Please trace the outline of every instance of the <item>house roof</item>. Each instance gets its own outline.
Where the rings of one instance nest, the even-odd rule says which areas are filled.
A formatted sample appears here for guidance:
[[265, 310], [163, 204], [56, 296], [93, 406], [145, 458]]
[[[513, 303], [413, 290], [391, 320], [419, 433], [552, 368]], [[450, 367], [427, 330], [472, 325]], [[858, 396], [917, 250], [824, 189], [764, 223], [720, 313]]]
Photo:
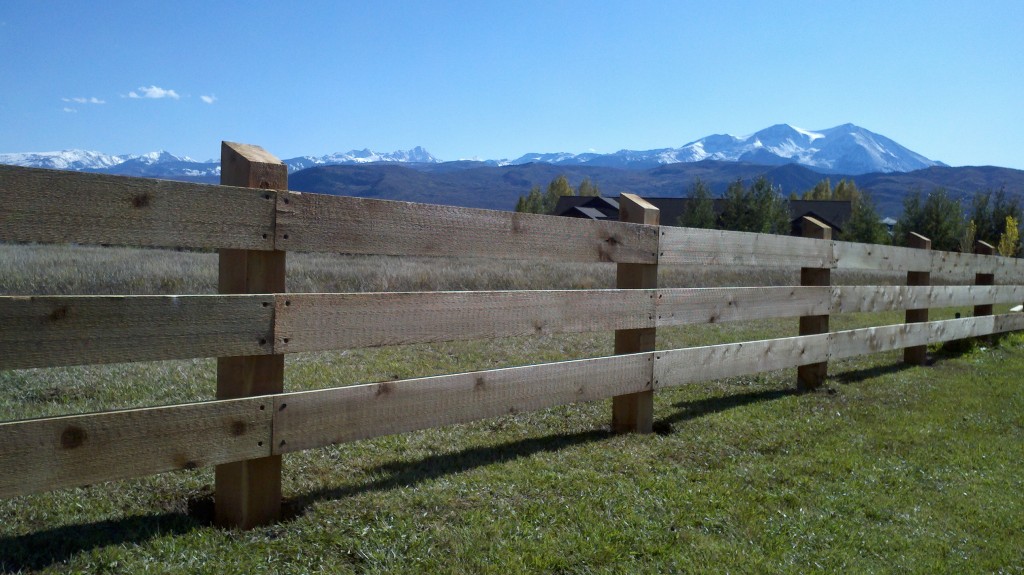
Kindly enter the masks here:
[[[852, 205], [850, 201], [825, 200], [787, 200], [790, 213], [790, 220], [796, 224], [804, 215], [810, 215], [830, 226], [837, 231], [842, 231], [852, 214]], [[618, 201], [614, 198], [596, 197], [562, 196], [554, 210], [555, 215], [564, 215], [574, 217], [586, 217], [592, 219], [618, 219]], [[661, 225], [676, 225], [679, 218], [684, 212], [690, 200], [686, 198], [672, 197], [645, 197], [644, 199], [659, 209]], [[719, 216], [726, 208], [726, 199], [713, 199], [713, 211]]]

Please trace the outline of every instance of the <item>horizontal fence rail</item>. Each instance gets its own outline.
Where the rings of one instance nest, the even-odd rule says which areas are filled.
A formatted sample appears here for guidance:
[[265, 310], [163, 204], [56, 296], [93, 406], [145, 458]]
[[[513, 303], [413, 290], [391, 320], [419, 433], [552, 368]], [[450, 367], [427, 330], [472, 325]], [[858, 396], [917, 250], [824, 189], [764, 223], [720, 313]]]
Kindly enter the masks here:
[[849, 286], [815, 287], [788, 286], [756, 288], [670, 288], [643, 290], [587, 290], [218, 295], [160, 296], [0, 296], [0, 369], [306, 352], [564, 333], [592, 332], [858, 312], [874, 312], [1024, 302], [1024, 286]]
[[[218, 465], [218, 498], [224, 465], [257, 461], [272, 468], [282, 454], [351, 441], [610, 397], [636, 408], [655, 391], [710, 380], [791, 368], [824, 367], [828, 361], [894, 350], [919, 350], [927, 345], [1024, 329], [1024, 314], [991, 315], [991, 305], [1024, 302], [1024, 263], [1014, 258], [832, 241], [826, 226], [819, 239], [659, 226], [656, 209], [637, 198], [623, 196], [623, 218], [646, 223], [608, 222], [264, 189], [285, 186], [286, 172], [265, 150], [225, 143], [227, 181], [255, 187], [218, 186], [0, 166], [0, 241], [221, 249], [220, 295], [0, 296], [0, 370], [73, 365], [218, 357], [219, 371], [235, 377], [233, 387], [218, 388], [218, 401], [0, 422], [0, 496], [7, 497], [181, 469]], [[617, 289], [340, 293], [283, 293], [284, 253], [289, 251], [617, 263]], [[264, 373], [279, 386], [284, 354], [423, 343], [601, 331], [616, 333], [617, 355], [289, 393], [258, 387]], [[795, 317], [821, 328], [795, 337], [665, 350], [654, 349], [654, 330], [662, 327]], [[804, 285], [706, 288], [657, 287], [657, 265], [799, 267]], [[828, 332], [830, 314], [907, 310], [908, 323]], [[907, 286], [832, 286], [828, 272], [834, 268], [908, 273]], [[975, 317], [927, 322], [928, 308], [975, 306]], [[930, 286], [931, 274], [975, 276], [975, 285]], [[265, 519], [241, 502], [236, 525], [250, 526]], [[224, 471], [253, 478], [260, 466]], [[642, 429], [643, 409], [632, 424]]]
[[0, 241], [47, 243], [113, 244], [152, 247], [303, 251], [385, 255], [475, 257], [555, 261], [798, 267], [951, 273], [997, 273], [1005, 283], [1024, 283], [1024, 263], [1021, 259], [937, 251], [926, 253], [910, 248], [718, 230], [707, 230], [564, 218], [552, 223], [552, 216], [371, 199], [68, 172], [0, 165]]
[[1024, 329], [1024, 314], [1008, 314], [911, 324], [890, 325], [814, 335], [640, 353], [281, 394], [202, 403], [0, 423], [0, 497], [11, 497], [55, 489], [285, 453], [363, 439], [523, 412], [649, 390], [666, 389], [708, 380], [756, 374], [820, 362]]

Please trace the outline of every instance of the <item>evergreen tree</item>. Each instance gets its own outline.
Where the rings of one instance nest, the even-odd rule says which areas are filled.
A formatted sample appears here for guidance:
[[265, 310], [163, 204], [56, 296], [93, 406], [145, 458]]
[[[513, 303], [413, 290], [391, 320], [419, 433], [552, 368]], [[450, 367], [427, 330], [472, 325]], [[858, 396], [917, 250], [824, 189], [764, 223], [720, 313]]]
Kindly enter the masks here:
[[907, 245], [907, 239], [910, 232], [915, 232], [931, 240], [933, 249], [937, 250], [952, 251], [958, 248], [966, 226], [964, 215], [960, 202], [951, 198], [944, 188], [935, 188], [922, 203], [920, 190], [916, 190], [905, 198], [903, 215], [896, 226], [895, 241], [898, 245]]
[[702, 179], [698, 178], [691, 185], [687, 205], [677, 221], [678, 225], [685, 227], [709, 229], [715, 229], [717, 219], [714, 212], [712, 195], [710, 189]]
[[748, 189], [744, 186], [742, 179], [738, 179], [727, 186], [724, 198], [724, 207], [721, 220], [723, 229], [742, 231], [753, 231], [755, 216], [753, 202]]
[[759, 176], [751, 186], [751, 194], [758, 212], [755, 227], [752, 231], [763, 233], [787, 235], [791, 232], [791, 225], [789, 207], [779, 189], [771, 184], [769, 180], [763, 176]]
[[1007, 215], [1012, 217], [1019, 222], [1021, 218], [1021, 209], [1018, 199], [1009, 197], [1003, 187], [996, 191], [987, 190], [974, 195], [971, 204], [971, 218], [977, 226], [977, 238], [990, 244], [995, 245], [1003, 232]]
[[891, 240], [885, 227], [881, 222], [873, 201], [868, 194], [859, 195], [856, 201], [851, 201], [852, 214], [839, 240], [864, 243], [888, 244]]
[[904, 197], [903, 213], [894, 227], [893, 240], [894, 245], [906, 246], [908, 243], [909, 234], [913, 232], [923, 234], [923, 209], [921, 197], [922, 193], [918, 187]]
[[784, 234], [790, 233], [790, 222], [788, 204], [778, 190], [762, 175], [755, 180], [748, 189], [739, 178], [728, 186], [725, 196], [725, 206], [721, 220], [723, 229], [763, 233]]

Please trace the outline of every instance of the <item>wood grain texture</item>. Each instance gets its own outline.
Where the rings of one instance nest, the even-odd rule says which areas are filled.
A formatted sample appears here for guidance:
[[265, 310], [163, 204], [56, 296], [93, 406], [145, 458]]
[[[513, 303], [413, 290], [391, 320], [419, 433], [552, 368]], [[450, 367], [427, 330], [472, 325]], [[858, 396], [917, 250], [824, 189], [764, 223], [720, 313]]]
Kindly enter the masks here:
[[229, 248], [257, 250], [273, 250], [276, 194], [272, 192], [147, 179], [17, 167], [0, 165], [0, 241], [52, 243], [111, 244], [151, 247]]
[[563, 291], [501, 291], [320, 294], [277, 294], [276, 350], [287, 353], [473, 339], [654, 327], [654, 290], [567, 290]]
[[[904, 352], [904, 362], [913, 365], [924, 365], [927, 360], [927, 345], [905, 347]], [[919, 234], [911, 232], [907, 238], [908, 247], [922, 253], [930, 253], [931, 247], [931, 240]], [[927, 286], [931, 283], [930, 271], [923, 271], [911, 270], [906, 273], [908, 286]], [[929, 318], [929, 311], [927, 307], [917, 308], [910, 307], [906, 310], [905, 315], [906, 324], [927, 322]], [[934, 257], [931, 258], [934, 266]]]
[[651, 263], [657, 262], [658, 238], [657, 227], [608, 221], [601, 222], [563, 217], [424, 204], [292, 192], [281, 196], [277, 218], [277, 247], [284, 250], [399, 255], [486, 257], [506, 259], [543, 259], [561, 261]]
[[1024, 301], [1024, 286], [1014, 285], [1010, 286], [921, 286], [917, 287], [895, 286], [837, 286], [833, 288], [833, 310], [837, 313], [866, 312], [874, 312], [926, 308], [960, 307], [978, 304], [1000, 304]]
[[[826, 361], [798, 366], [797, 375], [797, 390], [813, 390], [820, 386], [827, 377], [828, 365]], [[830, 315], [824, 314], [806, 315], [799, 317], [799, 336], [828, 333]], [[829, 287], [831, 283], [831, 269], [819, 267], [801, 267], [801, 286]], [[820, 221], [810, 216], [804, 216], [801, 220], [803, 237], [818, 240], [828, 241], [832, 239], [832, 229]]]
[[0, 369], [6, 369], [223, 356], [267, 354], [273, 351], [273, 296], [39, 296], [23, 297], [0, 297]]
[[1008, 314], [993, 315], [993, 333], [1003, 333], [1013, 331], [1024, 330], [1024, 313], [1012, 313]]
[[[993, 286], [995, 283], [995, 270], [990, 271], [978, 272], [975, 275], [975, 285], [980, 286]], [[975, 254], [983, 256], [993, 256], [996, 252], [995, 247], [983, 241], [976, 241], [974, 250]], [[994, 307], [991, 303], [979, 302], [975, 302], [973, 313], [974, 316], [980, 316], [993, 315]]]
[[932, 272], [940, 274], [970, 275], [981, 274], [996, 274], [1004, 265], [1004, 261], [1011, 258], [1004, 258], [990, 254], [978, 254], [938, 251], [932, 251]]
[[196, 468], [227, 462], [269, 455], [271, 445], [272, 401], [266, 398], [243, 399], [0, 423], [0, 498], [125, 478], [150, 475], [171, 470]]
[[649, 390], [653, 353], [643, 353], [591, 359], [370, 384], [306, 392], [289, 393], [276, 396], [274, 431], [275, 453], [282, 453], [368, 438], [530, 411], [565, 404], [603, 399], [618, 395]]
[[929, 343], [930, 333], [928, 323], [906, 323], [901, 324], [841, 331], [829, 334], [830, 339], [829, 343], [831, 359], [840, 359], [892, 350], [921, 346], [925, 346]]
[[[653, 428], [653, 390], [645, 390], [641, 392], [612, 397], [612, 429], [616, 432], [627, 432], [650, 433]], [[616, 271], [616, 287], [625, 290], [650, 290], [658, 287], [658, 263], [649, 264], [635, 263], [618, 263]], [[660, 210], [637, 195], [624, 193], [619, 196], [619, 211], [620, 221], [624, 222], [657, 226], [660, 222]], [[656, 327], [652, 326], [638, 329], [622, 329], [615, 331], [614, 342], [614, 350], [616, 354], [629, 354], [654, 350], [656, 346]], [[650, 318], [654, 319], [653, 309]]]
[[662, 226], [659, 264], [684, 264], [722, 266], [766, 266], [830, 268], [834, 266], [831, 241], [768, 234], [673, 227]]
[[[276, 521], [280, 515], [282, 494], [281, 481], [281, 456], [268, 456], [218, 465], [215, 471], [215, 521], [220, 526], [246, 529]], [[286, 291], [286, 253], [276, 246], [274, 251], [223, 249], [219, 252], [218, 287], [219, 293], [280, 293]], [[275, 354], [220, 357], [217, 364], [217, 398], [224, 399], [279, 393], [283, 391], [284, 369], [284, 354], [275, 349]], [[221, 184], [266, 189], [287, 190], [288, 170], [282, 162], [258, 146], [228, 142], [221, 142]], [[275, 223], [281, 200], [283, 192], [274, 194], [275, 206]]]
[[835, 265], [836, 269], [866, 269], [884, 271], [930, 271], [932, 266], [932, 260], [930, 255], [920, 252], [913, 248], [837, 241], [834, 245]]
[[657, 326], [729, 322], [771, 318], [826, 314], [831, 310], [831, 290], [827, 287], [793, 287], [724, 288], [659, 288], [656, 309]]
[[654, 375], [654, 389], [659, 389], [675, 387], [696, 382], [746, 375], [822, 362], [828, 359], [828, 334], [814, 335], [699, 347], [655, 352]]

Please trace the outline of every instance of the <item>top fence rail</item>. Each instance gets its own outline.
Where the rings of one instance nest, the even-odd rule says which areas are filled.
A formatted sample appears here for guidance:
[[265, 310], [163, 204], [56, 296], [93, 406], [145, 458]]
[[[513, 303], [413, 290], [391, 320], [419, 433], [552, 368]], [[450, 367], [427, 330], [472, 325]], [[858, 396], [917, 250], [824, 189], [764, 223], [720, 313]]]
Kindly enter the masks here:
[[0, 166], [0, 241], [48, 243], [108, 244], [148, 247], [298, 251], [391, 255], [477, 257], [530, 260], [697, 265], [800, 267], [938, 273], [998, 273], [1002, 282], [1024, 282], [1024, 262], [1011, 258], [741, 232], [705, 230], [559, 217], [555, 226], [551, 216], [285, 191], [200, 184], [8, 166]]

